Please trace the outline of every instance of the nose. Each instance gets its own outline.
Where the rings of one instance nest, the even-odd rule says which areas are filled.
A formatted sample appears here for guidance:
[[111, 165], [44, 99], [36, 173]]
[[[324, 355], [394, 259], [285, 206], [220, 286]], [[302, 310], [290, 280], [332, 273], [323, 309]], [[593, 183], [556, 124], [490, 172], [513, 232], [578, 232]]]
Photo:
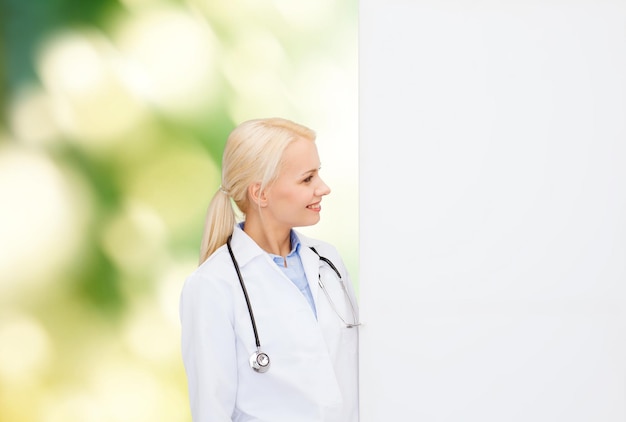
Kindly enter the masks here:
[[315, 192], [317, 196], [323, 196], [328, 195], [331, 191], [330, 187], [320, 178], [320, 183], [317, 187]]

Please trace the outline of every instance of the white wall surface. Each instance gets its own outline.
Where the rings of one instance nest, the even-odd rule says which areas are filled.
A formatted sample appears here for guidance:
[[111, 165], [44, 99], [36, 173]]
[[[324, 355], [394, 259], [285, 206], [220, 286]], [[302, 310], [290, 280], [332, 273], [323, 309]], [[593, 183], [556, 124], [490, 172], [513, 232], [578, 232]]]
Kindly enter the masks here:
[[360, 0], [360, 273], [361, 335], [361, 422], [411, 421], [506, 422], [625, 422], [626, 410], [626, 1], [454, 1]]

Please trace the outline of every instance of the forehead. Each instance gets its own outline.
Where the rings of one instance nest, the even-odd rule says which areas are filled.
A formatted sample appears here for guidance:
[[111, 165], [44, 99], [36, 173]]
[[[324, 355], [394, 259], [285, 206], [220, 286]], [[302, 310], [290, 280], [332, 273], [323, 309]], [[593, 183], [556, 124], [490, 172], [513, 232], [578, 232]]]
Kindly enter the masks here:
[[320, 166], [320, 160], [315, 142], [304, 138], [299, 138], [289, 144], [285, 150], [282, 159], [282, 168], [283, 172], [296, 172], [301, 173], [316, 169]]

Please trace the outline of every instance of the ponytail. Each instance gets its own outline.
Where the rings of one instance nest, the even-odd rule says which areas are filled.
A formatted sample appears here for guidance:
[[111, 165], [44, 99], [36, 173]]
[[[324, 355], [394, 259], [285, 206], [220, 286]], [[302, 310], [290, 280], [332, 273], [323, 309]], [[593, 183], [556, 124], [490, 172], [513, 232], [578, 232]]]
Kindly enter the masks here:
[[221, 186], [212, 199], [208, 207], [205, 223], [204, 231], [201, 243], [200, 256], [199, 264], [202, 264], [210, 255], [227, 241], [228, 237], [232, 234], [234, 226], [236, 222], [236, 216], [228, 194]]

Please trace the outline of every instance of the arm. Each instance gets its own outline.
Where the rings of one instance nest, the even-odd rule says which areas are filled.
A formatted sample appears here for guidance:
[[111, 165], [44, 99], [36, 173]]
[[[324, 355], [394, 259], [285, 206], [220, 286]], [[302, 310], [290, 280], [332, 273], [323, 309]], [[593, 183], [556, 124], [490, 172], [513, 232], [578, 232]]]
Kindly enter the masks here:
[[234, 410], [237, 387], [237, 369], [232, 304], [229, 287], [214, 280], [207, 280], [197, 272], [185, 281], [180, 301], [180, 313], [182, 329], [182, 354], [187, 376], [192, 417], [194, 422], [223, 422], [230, 421]]

